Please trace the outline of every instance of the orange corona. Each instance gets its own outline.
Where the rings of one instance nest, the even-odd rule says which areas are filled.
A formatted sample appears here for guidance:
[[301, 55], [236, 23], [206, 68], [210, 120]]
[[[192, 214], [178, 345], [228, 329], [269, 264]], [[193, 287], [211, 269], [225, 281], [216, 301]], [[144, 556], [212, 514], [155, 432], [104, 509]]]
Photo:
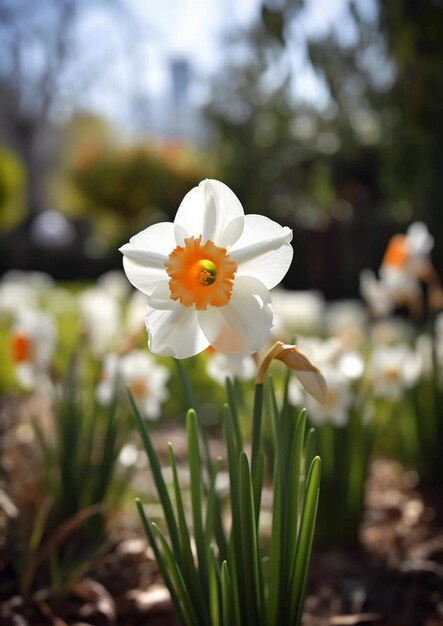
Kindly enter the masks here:
[[146, 383], [142, 380], [138, 379], [134, 379], [130, 384], [130, 388], [132, 393], [135, 398], [139, 399], [144, 397], [147, 393], [147, 387]]
[[214, 242], [208, 241], [201, 245], [201, 236], [197, 238], [192, 237], [184, 239], [184, 246], [178, 246], [171, 252], [165, 265], [167, 273], [170, 277], [169, 288], [172, 300], [178, 301], [184, 306], [189, 307], [194, 306], [198, 310], [205, 310], [208, 305], [218, 307], [225, 306], [229, 301], [232, 295], [233, 281], [238, 266], [229, 256], [225, 248], [215, 246]]
[[382, 261], [382, 265], [386, 267], [403, 267], [408, 259], [408, 255], [406, 241], [406, 237], [400, 234], [392, 237], [388, 244], [387, 248]]
[[11, 340], [11, 358], [14, 363], [22, 363], [28, 361], [31, 357], [31, 353], [32, 349], [31, 342], [27, 336], [21, 333], [17, 332], [12, 335]]

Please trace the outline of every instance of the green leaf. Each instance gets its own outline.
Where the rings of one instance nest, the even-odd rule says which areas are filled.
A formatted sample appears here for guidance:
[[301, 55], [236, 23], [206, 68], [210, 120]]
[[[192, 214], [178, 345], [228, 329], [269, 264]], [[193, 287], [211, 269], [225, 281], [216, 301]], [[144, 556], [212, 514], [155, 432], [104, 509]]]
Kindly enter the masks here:
[[194, 562], [191, 545], [190, 537], [187, 523], [182, 499], [175, 457], [171, 443], [168, 443], [168, 457], [172, 471], [173, 483], [181, 545], [181, 551], [180, 558], [176, 555], [180, 566], [187, 581], [194, 601], [195, 610], [199, 617], [201, 624], [209, 622], [206, 597]]
[[219, 457], [214, 464], [211, 475], [210, 484], [207, 500], [206, 511], [205, 534], [205, 541], [207, 545], [209, 545], [213, 536], [216, 516], [216, 506], [217, 502], [216, 485], [216, 480], [218, 472], [220, 471], [222, 459]]
[[288, 485], [285, 510], [285, 535], [282, 556], [286, 562], [284, 567], [285, 571], [285, 578], [289, 580], [292, 564], [295, 557], [299, 524], [299, 501], [300, 477], [303, 469], [303, 456], [305, 445], [306, 411], [302, 410], [298, 418], [289, 459]]
[[262, 421], [263, 399], [263, 384], [256, 383], [255, 388], [252, 422], [251, 461], [251, 467], [252, 475], [255, 476], [255, 465], [256, 467], [258, 453], [261, 448], [261, 431]]
[[178, 529], [171, 501], [162, 474], [160, 464], [151, 440], [145, 423], [139, 412], [138, 408], [129, 390], [128, 391], [130, 400], [146, 452], [149, 460], [152, 474], [160, 501], [163, 508], [167, 525], [173, 548], [176, 554], [180, 554], [181, 547]]
[[228, 551], [228, 561], [230, 565], [230, 571], [233, 593], [236, 594], [236, 601], [238, 605], [241, 616], [240, 625], [245, 617], [245, 606], [243, 601], [246, 593], [246, 573], [244, 569], [243, 552], [241, 530], [240, 498], [239, 489], [239, 452], [237, 448], [234, 431], [232, 416], [229, 406], [225, 404], [224, 408], [225, 426], [225, 430], [228, 453], [228, 467], [230, 483], [230, 497], [232, 521], [230, 544]]
[[295, 558], [293, 564], [290, 585], [290, 606], [288, 623], [296, 625], [300, 623], [301, 616], [309, 566], [318, 505], [319, 492], [321, 468], [321, 462], [319, 457], [315, 457], [310, 467], [306, 487], [305, 502], [300, 525], [300, 530]]
[[189, 589], [186, 584], [185, 580], [172, 551], [166, 540], [164, 535], [158, 526], [154, 522], [151, 525], [154, 532], [160, 542], [163, 552], [164, 560], [173, 581], [176, 591], [181, 603], [188, 624], [192, 625], [199, 624], [192, 602], [192, 596]]
[[238, 412], [238, 405], [237, 394], [235, 386], [228, 376], [226, 379], [226, 394], [231, 412], [233, 420], [234, 431], [236, 439], [237, 446], [239, 450], [243, 450], [243, 443], [240, 426]]
[[202, 483], [201, 468], [201, 462], [198, 442], [197, 419], [195, 411], [190, 409], [187, 414], [188, 455], [191, 481], [191, 499], [193, 518], [193, 527], [199, 565], [199, 573], [201, 584], [205, 594], [208, 594], [208, 574], [206, 545], [202, 517], [201, 487]]

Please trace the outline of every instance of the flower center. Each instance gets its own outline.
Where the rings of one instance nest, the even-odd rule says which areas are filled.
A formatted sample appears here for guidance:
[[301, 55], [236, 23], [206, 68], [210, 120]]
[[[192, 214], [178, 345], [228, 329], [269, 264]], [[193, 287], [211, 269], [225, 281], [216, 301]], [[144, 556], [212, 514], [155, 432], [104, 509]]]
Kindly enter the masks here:
[[133, 395], [136, 399], [139, 399], [143, 397], [147, 394], [147, 386], [143, 380], [139, 379], [134, 379], [130, 384], [130, 388]]
[[25, 335], [19, 332], [17, 332], [12, 335], [11, 340], [11, 358], [14, 363], [22, 363], [27, 361], [31, 359], [32, 348], [32, 344], [29, 338]]
[[405, 235], [396, 235], [391, 238], [385, 253], [382, 261], [382, 265], [388, 267], [402, 267], [405, 265], [408, 256], [406, 243], [406, 239]]
[[398, 369], [394, 367], [387, 367], [384, 372], [386, 377], [389, 381], [394, 382], [398, 381], [400, 377], [400, 373]]
[[196, 263], [196, 268], [197, 272], [196, 279], [201, 285], [208, 286], [212, 285], [216, 281], [217, 273], [217, 268], [215, 264], [211, 261], [207, 259], [202, 259]]
[[183, 305], [188, 307], [193, 306], [199, 310], [205, 310], [208, 305], [218, 307], [225, 306], [229, 301], [232, 295], [233, 281], [238, 266], [229, 256], [225, 248], [219, 247], [209, 240], [201, 245], [201, 236], [197, 238], [192, 237], [184, 239], [184, 246], [177, 246], [171, 253], [165, 265], [167, 273], [170, 277], [169, 287], [172, 300], [178, 301]]
[[331, 409], [334, 408], [337, 403], [338, 399], [337, 393], [332, 389], [328, 387], [327, 395], [325, 404], [327, 408]]

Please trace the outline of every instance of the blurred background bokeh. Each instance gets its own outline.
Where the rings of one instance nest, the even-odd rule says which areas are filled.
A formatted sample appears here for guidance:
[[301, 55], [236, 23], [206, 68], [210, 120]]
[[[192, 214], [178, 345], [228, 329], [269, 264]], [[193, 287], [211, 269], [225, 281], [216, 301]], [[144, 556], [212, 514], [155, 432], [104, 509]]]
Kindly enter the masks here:
[[[319, 288], [328, 299], [358, 296], [358, 275], [363, 268], [378, 268], [388, 238], [418, 218], [426, 222], [438, 243], [442, 237], [443, 99], [443, 4], [438, 0], [241, 0], [172, 0], [163, 4], [130, 0], [0, 0], [0, 275], [11, 268], [46, 271], [58, 279], [91, 279], [122, 264], [117, 246], [143, 227], [173, 217], [183, 194], [206, 176], [221, 179], [236, 192], [248, 213], [262, 213], [294, 228], [295, 260], [284, 284], [289, 288]], [[433, 256], [436, 269], [443, 269], [443, 247], [436, 245]]]

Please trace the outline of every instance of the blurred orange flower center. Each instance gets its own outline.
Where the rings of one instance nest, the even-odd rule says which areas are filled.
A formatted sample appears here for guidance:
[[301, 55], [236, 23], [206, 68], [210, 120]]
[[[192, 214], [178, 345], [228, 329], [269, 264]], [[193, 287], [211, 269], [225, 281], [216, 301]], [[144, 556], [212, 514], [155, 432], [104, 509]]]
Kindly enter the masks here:
[[398, 234], [392, 237], [389, 243], [382, 261], [382, 265], [389, 267], [402, 267], [406, 263], [408, 256], [406, 241], [405, 235]]
[[134, 379], [130, 384], [130, 388], [132, 393], [135, 398], [139, 399], [147, 394], [147, 387], [146, 383], [142, 380], [138, 379]]
[[191, 237], [184, 239], [184, 246], [177, 246], [171, 253], [165, 265], [167, 273], [170, 277], [169, 287], [172, 300], [178, 301], [183, 305], [189, 307], [194, 305], [197, 310], [205, 310], [208, 305], [218, 307], [226, 305], [232, 296], [233, 280], [238, 266], [229, 256], [225, 248], [218, 247], [210, 240], [201, 245], [201, 236], [197, 238]]
[[400, 373], [398, 369], [393, 367], [390, 367], [385, 369], [385, 375], [388, 380], [393, 382], [397, 381], [400, 377]]
[[336, 391], [328, 387], [325, 404], [327, 408], [334, 408], [338, 401], [338, 397]]
[[30, 339], [25, 335], [21, 333], [14, 333], [11, 338], [11, 358], [14, 363], [21, 363], [30, 360], [32, 351], [32, 343]]

